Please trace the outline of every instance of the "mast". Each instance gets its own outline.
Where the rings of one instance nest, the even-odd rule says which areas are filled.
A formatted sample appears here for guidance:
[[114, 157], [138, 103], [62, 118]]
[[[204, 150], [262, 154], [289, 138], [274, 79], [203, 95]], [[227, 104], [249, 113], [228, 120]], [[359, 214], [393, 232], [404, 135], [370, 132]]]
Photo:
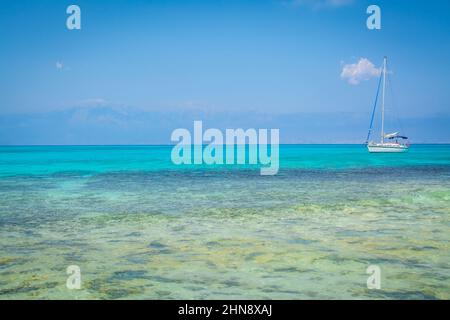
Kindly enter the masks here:
[[385, 106], [385, 97], [386, 79], [386, 72], [387, 58], [385, 55], [384, 59], [383, 68], [383, 83], [382, 102], [382, 109], [381, 107], [382, 114], [381, 133], [381, 143], [384, 143], [384, 124]]

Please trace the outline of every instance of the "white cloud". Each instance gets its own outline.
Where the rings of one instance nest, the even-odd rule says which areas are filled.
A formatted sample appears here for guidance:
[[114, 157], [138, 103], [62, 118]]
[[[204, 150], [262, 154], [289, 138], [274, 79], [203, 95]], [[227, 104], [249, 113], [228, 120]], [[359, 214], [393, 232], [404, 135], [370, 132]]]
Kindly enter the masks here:
[[345, 64], [340, 75], [342, 79], [347, 80], [350, 84], [354, 85], [358, 85], [361, 81], [365, 81], [371, 78], [379, 76], [381, 72], [381, 68], [376, 68], [373, 63], [366, 58], [360, 58], [357, 63], [349, 64]]

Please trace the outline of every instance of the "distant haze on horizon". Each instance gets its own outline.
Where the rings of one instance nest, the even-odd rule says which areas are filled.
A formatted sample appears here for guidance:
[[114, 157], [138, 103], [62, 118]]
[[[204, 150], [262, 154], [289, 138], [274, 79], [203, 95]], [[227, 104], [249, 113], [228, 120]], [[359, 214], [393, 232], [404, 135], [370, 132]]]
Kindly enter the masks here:
[[[450, 143], [450, 91], [448, 87], [450, 72], [450, 1], [376, 1], [382, 11], [382, 30], [366, 29], [366, 9], [373, 1], [283, 0], [177, 1], [114, 0], [106, 2], [97, 0], [69, 1], [20, 1], [3, 0], [0, 15], [0, 40], [3, 45], [0, 54], [0, 145], [106, 144], [170, 144], [170, 134], [176, 127], [192, 130], [193, 120], [202, 120], [205, 128], [279, 128], [281, 143], [363, 143], [366, 137], [383, 56], [388, 55], [389, 77], [386, 101], [387, 129], [411, 136], [411, 143]], [[67, 30], [66, 25], [66, 8], [73, 3], [81, 7], [82, 30]], [[379, 138], [379, 115], [377, 111], [373, 139]]]

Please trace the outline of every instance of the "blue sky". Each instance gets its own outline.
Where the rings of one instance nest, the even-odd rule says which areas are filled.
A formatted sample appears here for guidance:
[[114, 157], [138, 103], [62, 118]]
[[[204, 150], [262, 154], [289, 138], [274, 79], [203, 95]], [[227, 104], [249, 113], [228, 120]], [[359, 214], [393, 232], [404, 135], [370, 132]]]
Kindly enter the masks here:
[[[400, 127], [416, 142], [450, 142], [449, 78], [450, 74], [450, 1], [279, 0], [175, 1], [107, 1], [21, 1], [0, 0], [0, 23], [0, 144], [85, 144], [168, 143], [171, 131], [181, 126], [191, 128], [193, 119], [204, 120], [206, 127], [251, 127], [280, 128], [280, 140], [286, 143], [356, 143], [364, 141], [377, 82], [376, 77], [370, 75], [357, 82], [341, 77], [344, 66], [357, 70], [360, 59], [371, 62], [378, 69], [385, 54], [389, 57], [391, 86], [388, 92], [388, 113], [401, 121]], [[382, 30], [366, 29], [366, 7], [374, 2], [382, 9]], [[66, 7], [75, 3], [81, 7], [82, 30], [66, 29]], [[398, 129], [398, 123], [392, 123], [392, 129]]]

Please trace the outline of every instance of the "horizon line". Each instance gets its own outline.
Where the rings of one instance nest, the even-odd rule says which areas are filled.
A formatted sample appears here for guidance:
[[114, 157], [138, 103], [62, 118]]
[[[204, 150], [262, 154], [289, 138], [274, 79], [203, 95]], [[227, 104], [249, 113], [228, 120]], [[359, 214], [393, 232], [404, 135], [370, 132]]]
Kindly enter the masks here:
[[[0, 144], [0, 147], [62, 147], [66, 146], [68, 147], [73, 146], [86, 147], [90, 147], [117, 146], [175, 146], [179, 144], [172, 144], [10, 144]], [[303, 145], [357, 145], [364, 146], [368, 143], [279, 143], [278, 145], [282, 146]], [[450, 145], [450, 142], [443, 142], [431, 143], [423, 142], [421, 143], [415, 143], [410, 145]], [[258, 144], [249, 144], [238, 144], [247, 146], [250, 145], [260, 145]], [[227, 144], [216, 144], [218, 145], [227, 146]], [[206, 146], [211, 144], [202, 144], [202, 146]], [[195, 144], [191, 144], [191, 146], [195, 146]], [[268, 142], [267, 145], [271, 145]]]

